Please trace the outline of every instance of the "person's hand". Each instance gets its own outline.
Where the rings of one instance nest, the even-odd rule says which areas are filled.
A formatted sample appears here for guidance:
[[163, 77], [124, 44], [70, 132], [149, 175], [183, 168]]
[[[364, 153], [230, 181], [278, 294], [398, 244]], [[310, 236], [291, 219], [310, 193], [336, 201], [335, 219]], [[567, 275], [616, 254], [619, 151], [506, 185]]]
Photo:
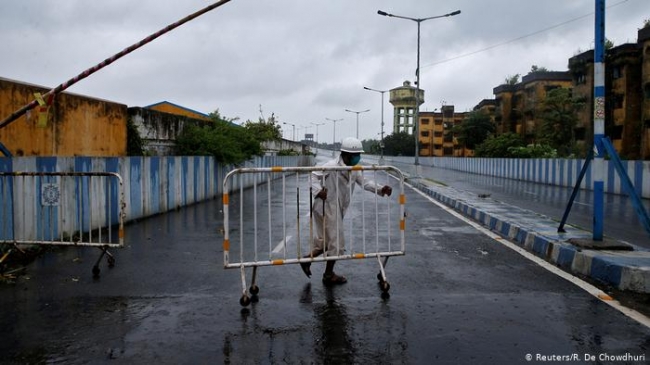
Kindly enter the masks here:
[[318, 198], [322, 199], [323, 201], [327, 199], [327, 190], [328, 189], [324, 188], [315, 196]]
[[392, 192], [392, 188], [390, 186], [386, 185], [384, 186], [383, 186], [380, 193], [381, 193], [381, 196], [386, 196], [384, 195], [391, 196]]

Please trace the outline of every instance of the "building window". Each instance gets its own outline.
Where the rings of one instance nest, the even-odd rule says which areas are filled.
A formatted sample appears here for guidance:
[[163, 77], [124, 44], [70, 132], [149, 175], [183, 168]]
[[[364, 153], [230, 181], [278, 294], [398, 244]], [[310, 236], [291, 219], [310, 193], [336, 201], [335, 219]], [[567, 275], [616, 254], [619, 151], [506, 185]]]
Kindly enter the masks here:
[[[650, 82], [649, 82], [644, 85], [644, 95], [646, 99], [650, 99]], [[650, 48], [649, 46], [648, 48]]]
[[421, 137], [429, 137], [429, 131], [421, 131]]
[[614, 94], [613, 97], [613, 105], [614, 109], [619, 109], [623, 108], [624, 104], [624, 95], [622, 94]]
[[443, 151], [443, 155], [447, 156], [449, 155], [453, 155], [453, 148], [451, 147], [444, 147]]
[[575, 79], [576, 84], [580, 85], [581, 84], [586, 84], [587, 80], [586, 75], [583, 73], [581, 73], [576, 75], [576, 81]]
[[423, 118], [421, 121], [422, 124], [424, 124], [428, 125], [430, 123], [430, 119], [426, 118]]
[[438, 125], [442, 125], [443, 121], [442, 123], [442, 119], [435, 119], [434, 124], [440, 126]]
[[621, 66], [614, 66], [612, 70], [612, 75], [613, 79], [617, 79], [622, 77], [623, 75], [623, 71]]

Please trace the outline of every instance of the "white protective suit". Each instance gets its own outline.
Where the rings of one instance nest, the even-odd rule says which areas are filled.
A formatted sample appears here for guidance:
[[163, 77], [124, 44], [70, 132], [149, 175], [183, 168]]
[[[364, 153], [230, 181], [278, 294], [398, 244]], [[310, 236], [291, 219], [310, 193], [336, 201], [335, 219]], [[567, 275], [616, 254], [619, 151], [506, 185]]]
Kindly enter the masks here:
[[[345, 245], [343, 219], [351, 201], [351, 196], [357, 183], [366, 190], [380, 195], [383, 185], [378, 185], [374, 181], [365, 179], [360, 171], [313, 171], [312, 176], [312, 193], [314, 197], [322, 190], [323, 186], [327, 189], [327, 198], [324, 202], [321, 198], [315, 198], [312, 209], [314, 224], [314, 248], [321, 250], [329, 256], [334, 255], [342, 255], [345, 250]], [[329, 161], [322, 166], [346, 166], [341, 157]], [[323, 214], [323, 203], [325, 207], [325, 218]], [[337, 211], [337, 197], [338, 199], [338, 214]]]

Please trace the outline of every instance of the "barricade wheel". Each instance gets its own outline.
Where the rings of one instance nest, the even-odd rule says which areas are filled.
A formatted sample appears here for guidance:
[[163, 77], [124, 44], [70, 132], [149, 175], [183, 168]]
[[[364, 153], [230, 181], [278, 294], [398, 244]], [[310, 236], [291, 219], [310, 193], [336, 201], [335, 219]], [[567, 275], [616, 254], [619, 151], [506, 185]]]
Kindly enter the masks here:
[[377, 274], [377, 279], [378, 279], [380, 284], [385, 281], [383, 279], [383, 278], [381, 274], [381, 272]]
[[380, 284], [381, 290], [385, 293], [387, 293], [388, 292], [390, 288], [390, 284], [386, 281], [385, 281], [381, 283]]
[[260, 289], [259, 288], [257, 285], [252, 285], [249, 289], [249, 290], [252, 295], [256, 295], [258, 294]]
[[240, 305], [245, 307], [249, 305], [251, 303], [251, 299], [246, 295], [243, 295], [240, 299]]
[[109, 256], [107, 260], [108, 264], [108, 266], [112, 268], [113, 267], [115, 266], [115, 262], [116, 262], [115, 258], [111, 256]]

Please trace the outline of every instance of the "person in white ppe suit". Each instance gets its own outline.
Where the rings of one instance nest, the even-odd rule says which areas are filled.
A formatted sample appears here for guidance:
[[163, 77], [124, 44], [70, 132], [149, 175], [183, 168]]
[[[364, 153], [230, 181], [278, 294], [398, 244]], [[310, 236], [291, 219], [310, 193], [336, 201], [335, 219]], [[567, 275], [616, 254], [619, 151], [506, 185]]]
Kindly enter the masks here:
[[[312, 211], [315, 236], [312, 251], [304, 257], [317, 257], [325, 252], [327, 256], [342, 255], [345, 249], [344, 227], [343, 223], [356, 183], [366, 190], [383, 196], [392, 194], [392, 188], [387, 185], [383, 186], [364, 178], [360, 171], [314, 171], [312, 178], [312, 192], [315, 196]], [[327, 162], [322, 166], [354, 166], [359, 163], [363, 150], [361, 142], [355, 138], [349, 137], [342, 140], [339, 157]], [[323, 277], [323, 284], [341, 284], [348, 282], [346, 278], [334, 273], [335, 260], [330, 260], [326, 262], [326, 267]], [[311, 277], [310, 262], [303, 262], [300, 267], [307, 276]]]

